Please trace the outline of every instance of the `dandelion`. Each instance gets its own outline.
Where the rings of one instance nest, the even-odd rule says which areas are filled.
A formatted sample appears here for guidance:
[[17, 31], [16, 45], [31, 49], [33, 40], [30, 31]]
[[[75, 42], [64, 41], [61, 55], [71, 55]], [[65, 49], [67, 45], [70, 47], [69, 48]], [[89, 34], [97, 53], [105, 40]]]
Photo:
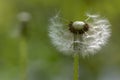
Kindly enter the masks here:
[[20, 46], [19, 44], [20, 52], [20, 65], [21, 73], [20, 71], [21, 75], [21, 80], [27, 80], [28, 79], [27, 76], [27, 69], [28, 65], [27, 67], [28, 61], [28, 56], [27, 47], [28, 49], [27, 44], [27, 38], [28, 34], [27, 36], [28, 24], [29, 20], [30, 22], [31, 15], [29, 13], [25, 12], [20, 12], [22, 13], [19, 13], [17, 17], [18, 17], [19, 23], [20, 21], [18, 32], [20, 36]]
[[93, 55], [98, 51], [107, 43], [108, 39], [110, 36], [111, 31], [109, 27], [111, 26], [108, 20], [104, 18], [102, 18], [100, 17], [102, 16], [94, 14], [96, 15], [87, 14], [86, 16], [89, 17], [86, 20], [82, 21], [71, 21], [67, 27], [59, 16], [58, 13], [57, 15], [52, 18], [51, 17], [49, 28], [49, 35], [51, 39], [52, 42], [57, 49], [62, 52], [68, 55], [73, 55], [74, 57], [74, 80], [79, 80], [79, 55], [82, 55], [84, 57], [90, 55], [90, 54]]
[[108, 39], [110, 36], [111, 31], [109, 27], [111, 26], [108, 20], [104, 18], [100, 18], [102, 17], [100, 15], [96, 15], [96, 14], [94, 15], [88, 14], [85, 16], [89, 17], [84, 21], [74, 21], [69, 23], [67, 27], [62, 20], [59, 16], [60, 15], [57, 15], [52, 18], [51, 17], [49, 28], [49, 35], [51, 39], [52, 42], [57, 49], [62, 52], [69, 55], [69, 54], [78, 53], [82, 55], [83, 56], [87, 56], [91, 54], [93, 55], [98, 52], [97, 51], [101, 50], [102, 47], [107, 43]]

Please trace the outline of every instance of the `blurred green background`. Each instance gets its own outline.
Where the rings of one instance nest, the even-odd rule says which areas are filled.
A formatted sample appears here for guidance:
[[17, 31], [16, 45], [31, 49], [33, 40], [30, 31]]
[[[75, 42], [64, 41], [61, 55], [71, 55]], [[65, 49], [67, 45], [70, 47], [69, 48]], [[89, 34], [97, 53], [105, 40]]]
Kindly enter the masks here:
[[120, 0], [0, 0], [0, 80], [22, 80], [20, 75], [21, 70], [20, 66], [22, 65], [20, 62], [20, 38], [18, 37], [11, 37], [12, 32], [13, 32], [20, 23], [16, 17], [19, 13], [24, 12], [28, 12], [32, 17], [28, 25], [28, 33], [27, 38], [28, 36], [27, 45], [28, 50], [27, 57], [28, 61], [27, 66], [27, 80], [73, 80], [73, 60], [72, 56], [68, 56], [64, 55], [56, 50], [51, 43], [50, 40], [48, 36], [48, 31], [49, 19], [53, 16], [59, 11], [63, 15], [61, 16], [69, 21], [74, 20], [83, 20], [86, 18], [85, 15], [86, 12], [94, 13], [98, 13], [106, 17], [110, 21], [112, 30], [112, 35], [107, 45], [100, 50], [95, 56], [91, 56], [84, 58], [80, 57], [80, 80], [120, 80], [120, 27]]

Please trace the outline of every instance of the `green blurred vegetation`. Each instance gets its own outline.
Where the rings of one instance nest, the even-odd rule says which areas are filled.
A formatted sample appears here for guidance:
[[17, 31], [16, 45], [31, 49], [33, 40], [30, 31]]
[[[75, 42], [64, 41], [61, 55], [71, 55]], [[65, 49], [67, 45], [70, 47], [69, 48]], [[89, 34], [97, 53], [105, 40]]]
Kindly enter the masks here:
[[[109, 78], [111, 76], [107, 76], [107, 78], [101, 78], [106, 76], [103, 73], [106, 71], [117, 73], [118, 77], [120, 76], [120, 35], [119, 37], [120, 31], [119, 32], [120, 26], [120, 0], [0, 0], [0, 80], [21, 80], [20, 77], [20, 70], [21, 72], [20, 65], [20, 53], [19, 49], [20, 43], [20, 38], [14, 38], [10, 36], [17, 26], [15, 25], [19, 25], [19, 22], [16, 17], [19, 13], [24, 11], [30, 13], [32, 17], [28, 25], [28, 38], [27, 42], [28, 52], [28, 66], [27, 74], [28, 80], [73, 80], [73, 60], [72, 56], [67, 56], [62, 54], [55, 49], [52, 45], [48, 36], [48, 31], [49, 19], [53, 16], [59, 11], [65, 19], [69, 21], [74, 20], [83, 20], [86, 18], [85, 15], [86, 12], [95, 13], [99, 13], [103, 16], [104, 16], [110, 20], [112, 31], [112, 35], [107, 46], [103, 47], [102, 51], [98, 52], [99, 53], [94, 56], [90, 56], [86, 58], [80, 58], [80, 76], [81, 80], [110, 80]], [[113, 78], [112, 80], [119, 80], [120, 78], [117, 79]], [[109, 71], [112, 69], [114, 71]]]

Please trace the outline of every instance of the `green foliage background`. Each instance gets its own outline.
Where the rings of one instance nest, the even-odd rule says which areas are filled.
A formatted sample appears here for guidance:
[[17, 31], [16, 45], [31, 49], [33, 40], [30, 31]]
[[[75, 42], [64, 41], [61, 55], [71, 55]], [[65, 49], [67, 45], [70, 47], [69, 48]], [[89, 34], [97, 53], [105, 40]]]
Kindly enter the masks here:
[[[23, 11], [28, 12], [31, 14], [32, 18], [28, 25], [29, 25], [28, 30], [28, 39], [27, 43], [28, 47], [28, 61], [27, 68], [28, 66], [27, 74], [28, 80], [73, 80], [73, 60], [72, 56], [67, 56], [62, 54], [55, 49], [51, 43], [49, 38], [48, 35], [48, 31], [49, 19], [53, 16], [59, 11], [61, 12], [63, 18], [67, 19], [68, 21], [75, 20], [83, 20], [86, 18], [85, 15], [86, 12], [94, 13], [98, 13], [107, 18], [108, 18], [112, 26], [111, 25], [112, 31], [112, 35], [107, 46], [106, 46], [94, 56], [90, 56], [85, 58], [80, 57], [80, 79], [83, 80], [110, 80], [109, 78], [112, 76], [108, 74], [114, 72], [112, 79], [111, 80], [119, 80], [120, 78], [116, 78], [120, 76], [120, 22], [120, 0], [0, 0], [0, 80], [21, 80], [20, 71], [21, 71], [20, 64], [20, 53], [19, 48], [20, 42], [20, 38], [15, 38], [11, 37], [12, 32], [16, 29], [16, 25], [19, 25], [19, 21], [17, 20], [16, 15]], [[114, 74], [118, 75], [117, 77], [113, 78]]]

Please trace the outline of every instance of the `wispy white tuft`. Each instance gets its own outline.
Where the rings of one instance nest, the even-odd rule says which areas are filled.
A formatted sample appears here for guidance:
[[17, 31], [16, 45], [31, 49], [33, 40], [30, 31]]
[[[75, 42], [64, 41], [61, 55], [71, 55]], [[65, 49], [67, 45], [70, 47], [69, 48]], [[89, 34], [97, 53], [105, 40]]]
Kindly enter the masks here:
[[73, 44], [77, 42], [78, 44], [79, 52], [82, 56], [86, 56], [90, 54], [95, 55], [93, 54], [97, 53], [97, 51], [101, 50], [101, 49], [107, 42], [111, 32], [110, 27], [111, 26], [108, 20], [104, 18], [101, 18], [100, 15], [95, 15], [87, 14], [88, 19], [84, 21], [83, 22], [87, 23], [89, 26], [89, 30], [82, 35], [77, 36], [80, 37], [82, 37], [82, 40], [78, 40], [74, 41], [74, 37], [73, 32], [72, 34], [69, 30], [69, 27], [61, 21], [61, 18], [57, 15], [50, 19], [49, 31], [49, 35], [51, 39], [52, 42], [58, 50], [69, 55], [70, 54], [76, 53], [75, 52], [75, 50], [73, 48]]

